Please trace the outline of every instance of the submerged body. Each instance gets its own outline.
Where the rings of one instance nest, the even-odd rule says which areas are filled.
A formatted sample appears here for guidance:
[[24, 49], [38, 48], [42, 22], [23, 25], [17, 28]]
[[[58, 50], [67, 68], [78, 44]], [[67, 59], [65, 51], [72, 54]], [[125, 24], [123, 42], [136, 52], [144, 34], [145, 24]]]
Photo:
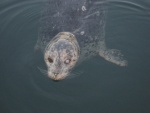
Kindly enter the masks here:
[[47, 3], [47, 7], [42, 16], [41, 22], [41, 26], [39, 34], [39, 37], [35, 48], [39, 48], [43, 51], [44, 55], [44, 59], [46, 63], [48, 69], [47, 73], [49, 77], [55, 80], [60, 80], [66, 78], [69, 73], [73, 67], [75, 67], [76, 63], [84, 60], [98, 54], [105, 59], [111, 62], [121, 66], [125, 66], [127, 65], [127, 61], [123, 59], [122, 54], [117, 50], [113, 49], [109, 49], [106, 47], [105, 40], [105, 19], [106, 15], [105, 0], [63, 0], [65, 1], [57, 0], [50, 0], [48, 4]]

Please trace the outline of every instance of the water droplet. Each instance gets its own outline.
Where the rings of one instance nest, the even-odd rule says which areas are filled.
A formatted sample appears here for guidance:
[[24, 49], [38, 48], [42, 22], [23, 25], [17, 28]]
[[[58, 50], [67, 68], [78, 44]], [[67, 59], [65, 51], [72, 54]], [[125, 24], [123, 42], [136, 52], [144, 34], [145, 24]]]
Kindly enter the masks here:
[[80, 33], [81, 35], [85, 35], [83, 34], [86, 32], [82, 31]]
[[86, 7], [84, 6], [82, 6], [82, 11], [86, 11]]

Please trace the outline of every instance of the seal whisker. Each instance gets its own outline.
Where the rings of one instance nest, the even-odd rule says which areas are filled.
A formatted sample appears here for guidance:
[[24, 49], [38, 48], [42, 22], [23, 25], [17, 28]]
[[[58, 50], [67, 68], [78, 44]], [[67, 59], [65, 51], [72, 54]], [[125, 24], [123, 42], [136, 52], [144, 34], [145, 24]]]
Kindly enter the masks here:
[[47, 71], [39, 67], [37, 67], [40, 71], [42, 74], [47, 75]]
[[67, 78], [70, 79], [74, 78], [84, 73], [82, 72], [84, 71], [76, 71], [78, 72], [73, 72], [69, 74]]

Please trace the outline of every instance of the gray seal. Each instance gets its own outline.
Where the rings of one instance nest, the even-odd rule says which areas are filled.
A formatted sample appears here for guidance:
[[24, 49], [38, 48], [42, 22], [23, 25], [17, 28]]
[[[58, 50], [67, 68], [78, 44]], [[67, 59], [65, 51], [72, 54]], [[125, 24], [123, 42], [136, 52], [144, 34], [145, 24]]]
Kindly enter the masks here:
[[44, 55], [44, 60], [47, 66], [47, 70], [46, 72], [48, 76], [49, 77], [54, 80], [61, 80], [66, 78], [74, 67], [79, 63], [93, 56], [98, 55], [108, 61], [118, 65], [121, 66], [127, 66], [127, 62], [123, 57], [123, 56], [119, 50], [107, 48], [105, 42], [105, 30], [106, 10], [106, 6], [105, 8], [106, 1], [104, 0], [51, 0], [46, 4], [46, 8], [44, 11], [42, 15], [41, 21], [41, 25], [39, 35], [36, 46], [34, 47], [37, 49], [41, 49]]

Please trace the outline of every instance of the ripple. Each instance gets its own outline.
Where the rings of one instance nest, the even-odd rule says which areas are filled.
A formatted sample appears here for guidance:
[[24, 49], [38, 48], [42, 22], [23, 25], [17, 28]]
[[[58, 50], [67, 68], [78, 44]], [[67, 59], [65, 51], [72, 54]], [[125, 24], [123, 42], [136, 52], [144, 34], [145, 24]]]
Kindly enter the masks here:
[[[150, 10], [149, 6], [144, 5], [147, 3], [141, 2], [143, 3], [130, 1], [124, 0], [126, 1], [114, 0], [109, 0], [109, 9], [110, 13], [118, 12], [122, 12], [118, 14], [121, 14], [120, 18], [121, 17], [123, 17], [129, 15], [127, 16], [132, 15], [137, 16], [137, 18], [139, 17], [143, 17], [147, 19], [149, 18], [146, 18], [150, 16], [150, 14], [149, 10]], [[117, 8], [117, 9], [120, 8], [120, 10], [116, 10], [116, 9]], [[113, 7], [117, 7], [115, 8]]]
[[7, 3], [3, 4], [3, 7], [7, 7], [2, 9], [4, 10], [1, 10], [0, 15], [0, 16], [4, 18], [1, 21], [1, 32], [6, 32], [4, 31], [8, 29], [6, 28], [12, 28], [11, 31], [11, 32], [15, 33], [20, 31], [21, 29], [27, 25], [36, 24], [38, 23], [39, 18], [42, 7], [41, 3], [44, 3], [40, 1], [29, 1], [19, 2], [15, 1], [17, 2]]
[[145, 9], [144, 6], [143, 6], [140, 4], [133, 2], [129, 1], [125, 0], [127, 1], [113, 0], [109, 0], [109, 3], [115, 5], [115, 6], [124, 8], [137, 11], [141, 11]]
[[46, 86], [46, 82], [44, 88], [41, 83], [39, 86], [39, 83], [36, 82], [35, 79], [36, 78], [32, 79], [32, 84], [39, 95], [43, 95], [42, 96], [47, 98], [51, 100], [59, 101], [66, 102], [74, 101], [73, 97], [68, 95], [67, 96], [64, 90], [62, 90], [62, 89], [64, 85], [62, 83], [62, 87], [59, 83], [59, 87], [57, 87], [58, 83], [56, 83], [56, 84], [51, 82], [51, 84], [47, 84]]

